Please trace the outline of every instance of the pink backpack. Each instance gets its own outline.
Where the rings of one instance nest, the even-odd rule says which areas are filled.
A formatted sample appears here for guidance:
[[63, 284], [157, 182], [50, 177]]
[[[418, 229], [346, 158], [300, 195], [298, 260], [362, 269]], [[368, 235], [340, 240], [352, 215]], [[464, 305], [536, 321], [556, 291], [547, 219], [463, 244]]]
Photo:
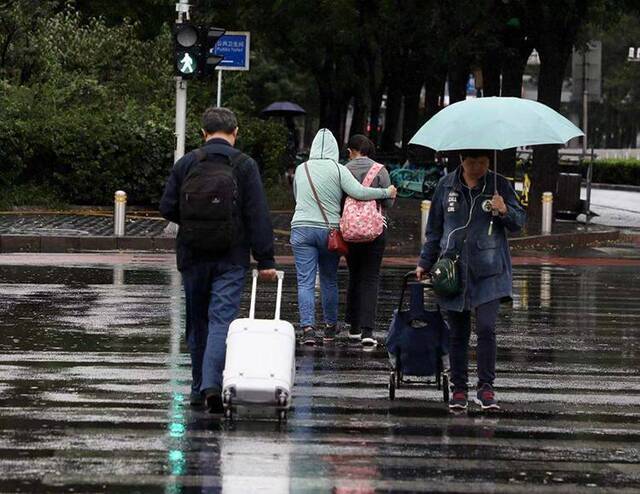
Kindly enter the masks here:
[[[358, 243], [370, 242], [376, 239], [383, 231], [385, 224], [385, 219], [376, 200], [365, 201], [361, 201], [348, 197], [345, 202], [344, 208], [340, 222], [340, 230], [345, 241], [349, 242]], [[379, 172], [384, 166], [374, 162], [361, 185], [369, 187]]]

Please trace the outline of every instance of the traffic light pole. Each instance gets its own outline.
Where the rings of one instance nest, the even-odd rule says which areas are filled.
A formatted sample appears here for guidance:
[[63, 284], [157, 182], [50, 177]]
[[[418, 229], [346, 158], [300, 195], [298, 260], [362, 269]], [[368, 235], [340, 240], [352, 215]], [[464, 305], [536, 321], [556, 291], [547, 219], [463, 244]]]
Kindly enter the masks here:
[[185, 153], [186, 129], [186, 117], [187, 95], [187, 81], [183, 81], [181, 77], [176, 77], [176, 103], [175, 126], [175, 133], [176, 139], [174, 155], [174, 162], [179, 160]]
[[221, 107], [222, 84], [222, 70], [218, 70], [217, 89], [217, 102], [216, 107]]
[[[176, 104], [175, 127], [175, 136], [176, 138], [174, 156], [174, 162], [180, 159], [185, 153], [186, 129], [187, 86], [187, 81], [178, 76], [176, 79]], [[189, 19], [189, 10], [190, 6], [187, 0], [181, 0], [176, 5], [176, 9], [178, 16], [175, 23], [179, 24]]]
[[[187, 81], [179, 76], [176, 79], [176, 103], [175, 126], [175, 138], [174, 163], [178, 161], [185, 153], [186, 129], [187, 86]], [[180, 0], [176, 5], [177, 16], [176, 23], [179, 24], [189, 19], [189, 10], [190, 6], [187, 0]], [[177, 235], [178, 225], [172, 222], [170, 222], [165, 229], [165, 233], [171, 235]]]

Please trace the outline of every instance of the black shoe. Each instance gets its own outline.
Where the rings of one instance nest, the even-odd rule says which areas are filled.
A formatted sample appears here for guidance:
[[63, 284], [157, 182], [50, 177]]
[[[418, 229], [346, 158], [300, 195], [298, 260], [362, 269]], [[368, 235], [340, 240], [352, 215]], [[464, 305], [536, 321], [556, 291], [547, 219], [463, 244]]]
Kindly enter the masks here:
[[314, 328], [310, 326], [306, 326], [308, 327], [303, 328], [302, 336], [301, 340], [302, 344], [310, 346], [312, 346], [316, 344], [316, 333]]
[[495, 394], [493, 388], [490, 384], [486, 383], [478, 387], [476, 399], [474, 397], [474, 402], [481, 406], [482, 410], [499, 410], [500, 408], [496, 399]]
[[373, 330], [370, 328], [362, 328], [361, 338], [362, 346], [365, 348], [371, 349], [376, 347], [378, 343], [376, 339], [373, 336]]
[[332, 325], [326, 325], [324, 332], [323, 339], [326, 341], [333, 341], [336, 337], [339, 332], [338, 326], [339, 325], [336, 324]]
[[452, 391], [452, 395], [449, 401], [449, 406], [448, 404], [450, 410], [465, 410], [468, 405], [468, 394], [466, 390], [456, 389]]
[[197, 391], [191, 391], [190, 396], [190, 405], [193, 407], [203, 407], [205, 403], [205, 399], [201, 392]]
[[356, 342], [360, 342], [362, 335], [362, 331], [358, 328], [351, 326], [348, 332], [348, 336], [349, 340]]
[[216, 388], [209, 388], [203, 392], [205, 396], [206, 402], [207, 407], [209, 412], [215, 414], [222, 414], [224, 411], [223, 403], [221, 394], [221, 390]]

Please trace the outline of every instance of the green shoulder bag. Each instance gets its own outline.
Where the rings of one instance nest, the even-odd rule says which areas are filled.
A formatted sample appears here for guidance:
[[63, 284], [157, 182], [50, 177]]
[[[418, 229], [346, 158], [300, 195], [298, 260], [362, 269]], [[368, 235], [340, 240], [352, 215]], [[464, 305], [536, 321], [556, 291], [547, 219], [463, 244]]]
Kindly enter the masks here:
[[432, 267], [430, 271], [431, 280], [434, 292], [439, 296], [444, 297], [452, 297], [457, 295], [462, 292], [462, 287], [459, 270], [458, 256], [454, 259], [444, 257], [440, 258]]

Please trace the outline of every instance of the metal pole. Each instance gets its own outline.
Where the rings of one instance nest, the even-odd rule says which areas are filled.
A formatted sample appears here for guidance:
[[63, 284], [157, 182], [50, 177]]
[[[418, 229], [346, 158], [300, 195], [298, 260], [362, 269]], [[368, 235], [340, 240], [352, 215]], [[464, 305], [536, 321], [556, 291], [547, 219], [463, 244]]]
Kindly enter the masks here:
[[126, 208], [127, 196], [125, 192], [121, 190], [115, 191], [114, 200], [114, 236], [121, 237], [125, 235]]
[[[176, 146], [174, 152], [174, 162], [180, 159], [185, 153], [186, 129], [187, 92], [187, 82], [180, 77], [176, 77], [176, 103], [175, 126]], [[176, 24], [180, 24], [189, 19], [189, 10], [190, 6], [188, 0], [181, 0], [176, 5], [177, 17]]]
[[431, 201], [427, 200], [423, 200], [421, 203], [421, 231], [420, 235], [421, 242], [420, 240], [421, 246], [426, 240], [426, 233], [429, 211], [430, 211]]
[[175, 126], [176, 146], [174, 154], [174, 162], [179, 160], [185, 153], [186, 129], [187, 90], [187, 81], [183, 81], [181, 77], [176, 77], [176, 105]]
[[552, 230], [553, 208], [553, 192], [544, 192], [542, 199], [542, 234], [545, 235], [551, 234]]
[[587, 49], [583, 53], [583, 103], [583, 128], [584, 136], [582, 140], [582, 151], [583, 159], [586, 155], [587, 149], [588, 121], [588, 98], [587, 75]]
[[593, 146], [591, 149], [591, 156], [587, 172], [587, 177], [586, 200], [586, 212], [585, 210], [586, 218], [586, 223], [588, 224], [591, 218], [589, 213], [590, 213], [591, 198], [592, 182], [592, 176], [593, 172], [594, 160], [595, 156]]
[[216, 107], [221, 107], [222, 84], [222, 70], [218, 69], [217, 93], [217, 102]]

